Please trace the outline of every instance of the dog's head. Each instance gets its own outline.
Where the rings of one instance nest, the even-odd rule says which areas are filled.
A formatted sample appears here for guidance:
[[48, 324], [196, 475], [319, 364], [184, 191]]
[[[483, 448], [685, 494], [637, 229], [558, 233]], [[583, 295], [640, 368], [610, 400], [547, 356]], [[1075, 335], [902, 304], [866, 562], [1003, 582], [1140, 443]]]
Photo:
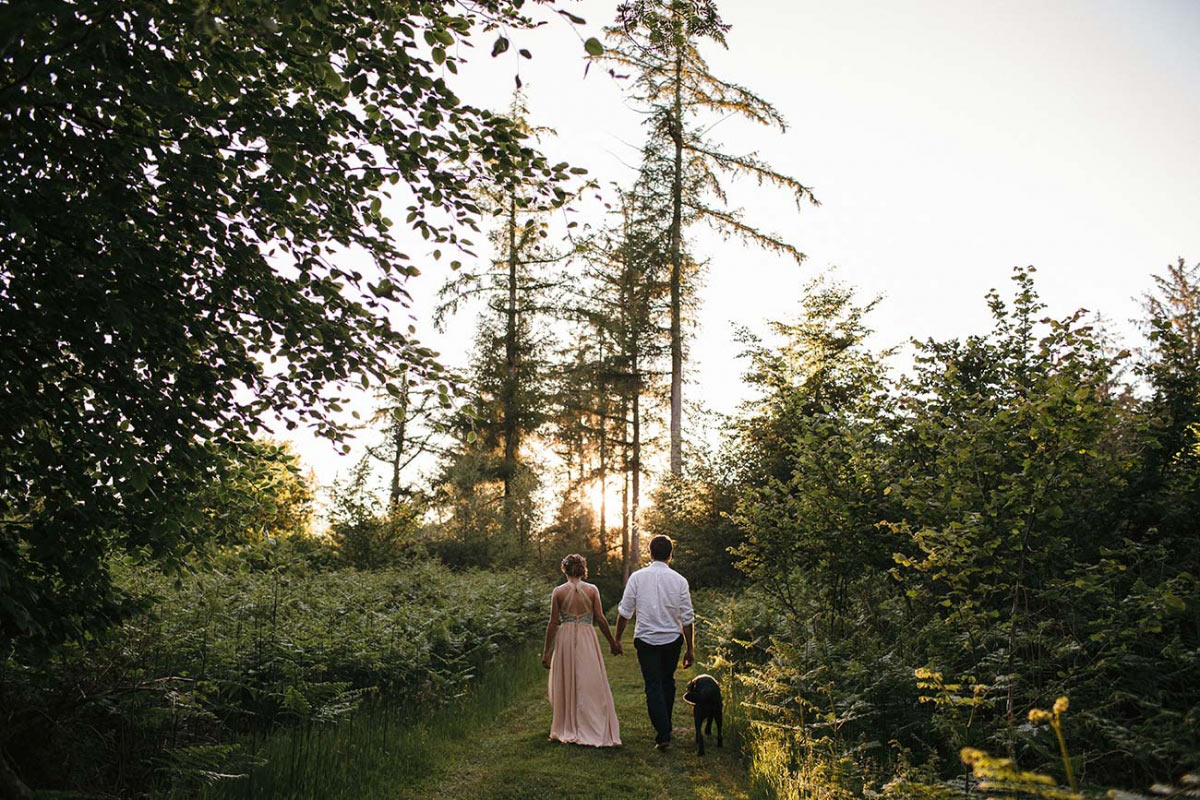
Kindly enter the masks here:
[[716, 680], [709, 675], [700, 675], [690, 681], [685, 688], [684, 700], [691, 705], [703, 705], [711, 703], [720, 698], [720, 688]]

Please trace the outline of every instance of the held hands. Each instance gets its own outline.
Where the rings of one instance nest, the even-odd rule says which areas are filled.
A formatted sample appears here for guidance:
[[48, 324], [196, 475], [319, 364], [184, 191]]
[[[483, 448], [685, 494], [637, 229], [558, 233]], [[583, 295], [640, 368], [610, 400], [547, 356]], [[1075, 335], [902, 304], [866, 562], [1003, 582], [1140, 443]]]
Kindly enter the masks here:
[[619, 640], [614, 639], [610, 641], [610, 652], [615, 656], [619, 656], [623, 654], [623, 648]]
[[683, 667], [686, 668], [690, 667], [694, 662], [694, 652], [692, 648], [688, 648], [683, 656], [682, 663]]

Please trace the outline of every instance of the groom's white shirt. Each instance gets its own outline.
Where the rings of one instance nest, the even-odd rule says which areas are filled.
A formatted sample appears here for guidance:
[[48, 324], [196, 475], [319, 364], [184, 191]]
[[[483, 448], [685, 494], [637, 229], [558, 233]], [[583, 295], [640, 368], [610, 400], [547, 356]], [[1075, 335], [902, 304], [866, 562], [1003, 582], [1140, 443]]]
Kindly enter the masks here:
[[681, 636], [683, 626], [694, 622], [694, 614], [687, 580], [663, 561], [652, 561], [650, 565], [631, 574], [618, 607], [618, 613], [627, 620], [636, 614], [634, 637], [653, 645], [669, 644]]

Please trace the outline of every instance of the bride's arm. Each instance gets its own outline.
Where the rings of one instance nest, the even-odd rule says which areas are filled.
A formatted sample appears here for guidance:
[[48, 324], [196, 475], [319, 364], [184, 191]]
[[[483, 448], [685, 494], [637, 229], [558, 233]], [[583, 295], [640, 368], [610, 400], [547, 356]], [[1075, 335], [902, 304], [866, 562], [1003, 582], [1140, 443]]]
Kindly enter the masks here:
[[557, 589], [552, 593], [551, 602], [551, 611], [546, 630], [545, 641], [542, 658], [542, 662], [545, 668], [549, 669], [550, 665], [552, 648], [556, 631], [559, 624], [559, 610], [556, 595]]
[[616, 654], [620, 649], [618, 644], [612, 633], [608, 622], [604, 614], [601, 600], [599, 592], [597, 588], [593, 587], [593, 617], [597, 622], [603, 635], [607, 640], [612, 651]]

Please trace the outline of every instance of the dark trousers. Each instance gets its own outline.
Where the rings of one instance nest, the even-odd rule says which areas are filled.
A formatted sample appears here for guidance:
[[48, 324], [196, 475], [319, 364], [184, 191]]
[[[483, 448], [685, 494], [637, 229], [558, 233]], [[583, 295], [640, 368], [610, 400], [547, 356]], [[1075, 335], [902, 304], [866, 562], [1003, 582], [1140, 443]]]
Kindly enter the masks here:
[[683, 636], [673, 642], [663, 645], [653, 645], [636, 638], [634, 643], [644, 681], [648, 714], [656, 732], [656, 743], [670, 742], [671, 738], [671, 719], [676, 690], [674, 676], [683, 643]]

